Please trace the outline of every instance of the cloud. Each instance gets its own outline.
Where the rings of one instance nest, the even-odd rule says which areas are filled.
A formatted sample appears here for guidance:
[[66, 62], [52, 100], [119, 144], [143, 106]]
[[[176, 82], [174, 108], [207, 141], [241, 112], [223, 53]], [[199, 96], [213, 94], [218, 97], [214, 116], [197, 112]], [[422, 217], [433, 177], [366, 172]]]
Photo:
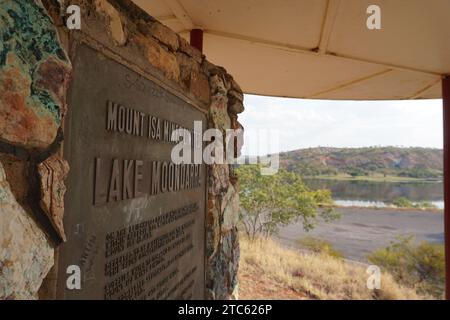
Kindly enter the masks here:
[[246, 109], [239, 118], [245, 129], [250, 131], [270, 129], [278, 133], [280, 142], [276, 149], [271, 148], [271, 152], [287, 151], [302, 148], [321, 146], [348, 147], [379, 146], [414, 146], [442, 148], [443, 143], [442, 130], [442, 100], [368, 101], [345, 101], [309, 100], [245, 95], [245, 102]]

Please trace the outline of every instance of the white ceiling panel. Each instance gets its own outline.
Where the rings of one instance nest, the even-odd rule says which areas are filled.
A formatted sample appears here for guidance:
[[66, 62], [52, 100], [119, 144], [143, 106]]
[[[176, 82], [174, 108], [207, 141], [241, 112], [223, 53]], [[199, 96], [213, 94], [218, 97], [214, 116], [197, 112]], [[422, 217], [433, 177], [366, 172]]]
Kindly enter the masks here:
[[[192, 27], [204, 29], [204, 53], [211, 62], [222, 65], [236, 78], [245, 92], [254, 94], [323, 99], [344, 99], [367, 100], [441, 98], [439, 79], [450, 71], [450, 0], [243, 0], [134, 0], [138, 5], [175, 31], [187, 36]], [[381, 8], [381, 30], [367, 30], [367, 7], [374, 4]]]

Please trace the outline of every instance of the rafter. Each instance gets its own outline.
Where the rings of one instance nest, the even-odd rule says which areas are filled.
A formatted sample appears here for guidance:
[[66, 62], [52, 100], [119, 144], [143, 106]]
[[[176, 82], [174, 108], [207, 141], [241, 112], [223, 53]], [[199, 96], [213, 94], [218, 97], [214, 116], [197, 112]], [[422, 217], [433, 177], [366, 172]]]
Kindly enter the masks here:
[[321, 33], [320, 39], [318, 47], [318, 54], [325, 54], [327, 51], [329, 40], [331, 36], [340, 3], [340, 0], [328, 0], [326, 12], [323, 23]]
[[391, 69], [415, 72], [435, 76], [441, 76], [441, 74], [437, 72], [428, 70], [424, 70], [416, 68], [412, 68], [407, 66], [398, 65], [377, 61], [350, 56], [332, 52], [327, 52], [324, 54], [318, 53], [315, 48], [307, 48], [273, 41], [236, 34], [219, 31], [208, 29], [204, 29], [204, 33], [211, 35], [230, 39], [239, 40], [284, 51], [310, 55], [325, 56], [343, 60], [361, 62], [379, 66], [385, 69]]
[[440, 85], [441, 83], [441, 78], [437, 78], [437, 79], [432, 82], [432, 83], [425, 86], [425, 87], [418, 91], [410, 97], [407, 99], [415, 99], [419, 98], [424, 95], [423, 94], [427, 92], [432, 88], [437, 85]]
[[393, 69], [386, 69], [381, 71], [367, 75], [366, 76], [343, 83], [340, 84], [334, 87], [309, 95], [307, 95], [307, 98], [313, 98], [334, 91], [348, 87], [355, 84], [360, 83], [365, 81], [385, 74], [393, 71]]

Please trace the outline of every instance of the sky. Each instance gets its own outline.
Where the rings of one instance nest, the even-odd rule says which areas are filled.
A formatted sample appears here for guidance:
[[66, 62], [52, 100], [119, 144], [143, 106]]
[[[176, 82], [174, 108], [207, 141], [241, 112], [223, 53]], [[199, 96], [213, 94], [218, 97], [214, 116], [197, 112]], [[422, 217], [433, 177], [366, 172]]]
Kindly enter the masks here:
[[245, 95], [244, 101], [245, 111], [239, 115], [239, 120], [245, 129], [245, 137], [243, 155], [259, 155], [319, 146], [338, 147], [389, 146], [401, 146], [405, 147], [414, 146], [438, 148], [442, 148], [443, 144], [442, 129], [442, 100], [369, 101], [346, 101], [312, 100]]

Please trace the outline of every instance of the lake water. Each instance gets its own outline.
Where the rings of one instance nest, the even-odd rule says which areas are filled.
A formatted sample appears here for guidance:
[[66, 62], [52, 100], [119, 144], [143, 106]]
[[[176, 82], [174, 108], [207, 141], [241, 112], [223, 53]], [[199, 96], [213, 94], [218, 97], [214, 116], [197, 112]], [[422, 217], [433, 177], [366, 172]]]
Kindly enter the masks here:
[[301, 221], [282, 227], [277, 237], [285, 244], [291, 247], [300, 247], [298, 240], [307, 237], [322, 239], [332, 244], [334, 248], [342, 252], [346, 258], [362, 262], [367, 262], [367, 255], [379, 248], [385, 248], [400, 235], [413, 235], [417, 242], [425, 241], [443, 244], [444, 238], [443, 211], [435, 211], [431, 212], [411, 209], [400, 210], [392, 209], [347, 208], [341, 207], [336, 209], [341, 216], [338, 220], [328, 223], [322, 220], [318, 220], [315, 228], [307, 232], [303, 228]]
[[304, 179], [305, 183], [312, 189], [327, 189], [331, 190], [333, 198], [337, 204], [342, 206], [379, 207], [386, 207], [391, 202], [397, 198], [404, 197], [415, 203], [424, 201], [429, 202], [442, 209], [443, 207], [443, 182], [385, 182], [363, 181], [353, 181], [314, 179]]

